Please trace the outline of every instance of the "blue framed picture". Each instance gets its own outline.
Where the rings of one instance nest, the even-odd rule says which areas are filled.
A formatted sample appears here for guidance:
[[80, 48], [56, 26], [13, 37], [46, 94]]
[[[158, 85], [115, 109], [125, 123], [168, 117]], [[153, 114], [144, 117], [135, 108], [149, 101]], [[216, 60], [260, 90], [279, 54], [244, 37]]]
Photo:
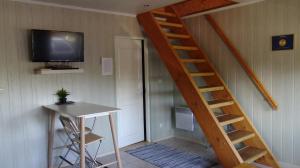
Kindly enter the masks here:
[[292, 50], [294, 47], [294, 35], [292, 34], [288, 34], [290, 35], [285, 35], [273, 36], [272, 39], [272, 49], [273, 51], [284, 50]]

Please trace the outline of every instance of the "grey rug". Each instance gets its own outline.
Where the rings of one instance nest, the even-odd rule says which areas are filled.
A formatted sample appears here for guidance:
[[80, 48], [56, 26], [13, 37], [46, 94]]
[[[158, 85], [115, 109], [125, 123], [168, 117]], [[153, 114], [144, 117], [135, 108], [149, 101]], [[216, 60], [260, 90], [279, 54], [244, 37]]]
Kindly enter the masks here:
[[204, 158], [196, 154], [185, 152], [168, 146], [154, 143], [154, 144], [147, 145], [136, 149], [125, 151], [128, 153], [133, 156], [145, 161], [160, 168], [210, 168], [219, 164], [214, 161], [212, 161]]

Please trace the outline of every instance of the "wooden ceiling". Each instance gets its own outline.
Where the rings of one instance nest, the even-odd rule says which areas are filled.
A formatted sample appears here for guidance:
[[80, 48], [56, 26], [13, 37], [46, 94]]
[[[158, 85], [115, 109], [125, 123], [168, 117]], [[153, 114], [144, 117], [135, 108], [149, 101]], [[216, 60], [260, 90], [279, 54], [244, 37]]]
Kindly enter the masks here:
[[173, 5], [171, 5], [178, 13], [180, 17], [188, 16], [189, 15], [214, 9], [226, 6], [237, 4], [238, 3], [231, 0], [185, 0], [185, 1], [177, 3]]

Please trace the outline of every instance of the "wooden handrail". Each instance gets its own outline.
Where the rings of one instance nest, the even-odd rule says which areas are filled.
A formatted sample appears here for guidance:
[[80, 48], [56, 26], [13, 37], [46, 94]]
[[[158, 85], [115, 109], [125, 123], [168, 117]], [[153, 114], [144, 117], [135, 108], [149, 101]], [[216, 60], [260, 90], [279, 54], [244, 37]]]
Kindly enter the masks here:
[[257, 88], [268, 103], [274, 110], [277, 110], [278, 106], [276, 102], [274, 100], [264, 86], [259, 80], [256, 76], [252, 69], [251, 69], [241, 55], [241, 54], [231, 41], [225, 34], [221, 28], [213, 17], [209, 15], [205, 15], [206, 19], [214, 29], [233, 54], [234, 56], [240, 64], [252, 81]]

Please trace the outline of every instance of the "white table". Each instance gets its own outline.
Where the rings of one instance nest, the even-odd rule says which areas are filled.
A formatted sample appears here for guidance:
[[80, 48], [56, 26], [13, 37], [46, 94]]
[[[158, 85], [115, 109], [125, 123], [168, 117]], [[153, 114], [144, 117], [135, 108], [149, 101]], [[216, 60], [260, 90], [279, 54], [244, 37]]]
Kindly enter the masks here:
[[89, 103], [79, 102], [78, 103], [63, 105], [54, 105], [42, 106], [46, 109], [50, 111], [50, 115], [48, 145], [48, 168], [53, 168], [52, 158], [53, 152], [53, 143], [55, 127], [55, 118], [57, 113], [60, 114], [68, 115], [72, 117], [78, 118], [80, 122], [79, 126], [80, 132], [81, 130], [80, 149], [80, 168], [85, 168], [85, 119], [89, 118], [105, 116], [109, 116], [110, 126], [112, 134], [114, 146], [115, 153], [117, 161], [116, 162], [119, 168], [122, 168], [122, 165], [120, 155], [120, 151], [119, 151], [114, 122], [112, 114], [116, 112], [121, 109], [116, 108], [93, 104]]

